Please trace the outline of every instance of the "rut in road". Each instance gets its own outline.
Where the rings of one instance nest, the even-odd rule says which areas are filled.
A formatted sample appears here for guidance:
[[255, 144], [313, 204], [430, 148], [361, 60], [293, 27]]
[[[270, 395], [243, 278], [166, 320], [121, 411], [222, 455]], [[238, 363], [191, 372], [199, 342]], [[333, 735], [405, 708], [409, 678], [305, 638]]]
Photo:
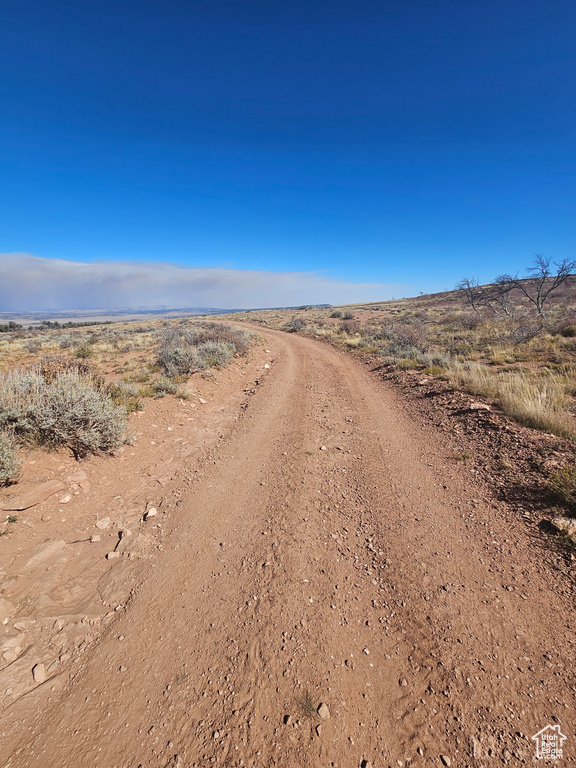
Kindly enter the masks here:
[[[565, 759], [574, 762], [574, 628], [568, 602], [554, 590], [545, 566], [540, 565], [522, 527], [479, 498], [471, 499], [471, 479], [448, 458], [440, 440], [403, 414], [400, 399], [355, 361], [312, 339], [261, 330], [277, 359], [241, 415], [199, 462], [194, 476], [182, 474], [182, 500], [165, 547], [125, 610], [86, 655], [78, 674], [40, 710], [18, 708], [4, 765], [52, 768], [166, 766], [359, 766], [363, 760], [382, 766], [438, 764], [469, 765], [519, 764], [535, 755], [531, 736], [550, 722], [559, 722], [566, 736]], [[323, 701], [331, 715], [323, 721], [312, 712]]]

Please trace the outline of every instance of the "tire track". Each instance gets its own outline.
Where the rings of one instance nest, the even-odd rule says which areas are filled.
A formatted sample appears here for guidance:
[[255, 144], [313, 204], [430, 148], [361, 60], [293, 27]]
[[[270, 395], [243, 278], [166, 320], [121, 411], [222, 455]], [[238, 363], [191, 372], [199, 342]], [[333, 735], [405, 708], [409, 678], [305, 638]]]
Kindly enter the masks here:
[[[20, 748], [5, 765], [17, 766], [207, 766], [356, 766], [369, 759], [374, 766], [440, 764], [441, 754], [455, 765], [516, 764], [533, 758], [530, 736], [555, 717], [568, 733], [576, 707], [570, 673], [574, 660], [573, 621], [563, 600], [548, 589], [545, 575], [530, 567], [531, 552], [522, 529], [500, 518], [488, 503], [478, 501], [470, 480], [448, 464], [439, 439], [405, 417], [397, 398], [349, 357], [310, 339], [259, 329], [274, 349], [276, 362], [238, 419], [230, 423], [219, 445], [202, 454], [190, 481], [181, 485], [181, 502], [164, 550], [128, 607], [86, 657], [78, 676], [46, 708], [22, 725]], [[505, 558], [495, 544], [506, 535], [516, 541], [516, 559]], [[320, 720], [313, 712], [322, 701], [329, 706], [330, 719]], [[528, 584], [519, 578], [529, 570], [534, 578]]]

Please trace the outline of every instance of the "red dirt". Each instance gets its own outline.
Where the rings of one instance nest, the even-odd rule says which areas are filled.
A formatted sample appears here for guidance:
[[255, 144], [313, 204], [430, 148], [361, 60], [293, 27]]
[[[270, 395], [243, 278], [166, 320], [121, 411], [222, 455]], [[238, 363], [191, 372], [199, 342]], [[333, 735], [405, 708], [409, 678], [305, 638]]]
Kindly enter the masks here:
[[[462, 766], [519, 765], [535, 758], [534, 733], [557, 722], [566, 736], [564, 761], [576, 763], [573, 607], [566, 577], [539, 557], [524, 525], [504, 504], [495, 504], [475, 477], [447, 457], [447, 437], [407, 413], [401, 396], [348, 356], [311, 339], [258, 328], [271, 352], [253, 351], [250, 364], [239, 364], [220, 375], [220, 385], [202, 381], [206, 414], [170, 398], [150, 405], [136, 423], [142, 433], [119, 459], [96, 459], [82, 465], [92, 489], [74, 497], [48, 537], [67, 542], [39, 565], [23, 567], [32, 552], [26, 541], [3, 568], [7, 573], [2, 597], [19, 608], [4, 626], [6, 638], [26, 636], [27, 651], [0, 672], [0, 754], [3, 766], [17, 767], [258, 766], [360, 766], [445, 765]], [[54, 498], [34, 509], [32, 535], [43, 541], [41, 517], [61, 508]], [[104, 557], [128, 526], [132, 531], [120, 557], [109, 562]], [[32, 666], [45, 662], [47, 681], [32, 683]], [[70, 517], [78, 540], [99, 532], [103, 541], [71, 543]], [[55, 457], [53, 478], [71, 474], [61, 457]], [[111, 528], [98, 532], [92, 523], [107, 514], [113, 518]], [[158, 507], [158, 516], [140, 523], [146, 504]], [[322, 701], [330, 711], [326, 720], [313, 713]], [[24, 616], [37, 622], [20, 630], [13, 628]]]

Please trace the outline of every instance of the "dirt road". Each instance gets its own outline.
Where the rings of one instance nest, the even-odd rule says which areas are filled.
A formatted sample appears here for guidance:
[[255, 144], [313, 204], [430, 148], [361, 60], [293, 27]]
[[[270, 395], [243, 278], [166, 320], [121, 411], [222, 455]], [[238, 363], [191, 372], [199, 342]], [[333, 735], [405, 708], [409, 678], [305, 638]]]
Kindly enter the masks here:
[[[492, 766], [531, 763], [537, 746], [531, 737], [547, 725], [561, 725], [565, 763], [576, 761], [573, 606], [562, 592], [563, 576], [549, 572], [520, 522], [483, 498], [466, 468], [450, 460], [441, 439], [405, 416], [399, 398], [357, 362], [321, 343], [294, 335], [262, 330], [274, 358], [270, 370], [254, 372], [261, 379], [238, 418], [223, 426], [221, 439], [180, 475], [181, 502], [171, 520], [163, 551], [151, 564], [130, 602], [83, 658], [78, 672], [64, 688], [28, 702], [25, 697], [6, 713], [1, 765], [52, 768], [167, 766], [355, 767], [370, 762], [374, 768], [408, 765]], [[327, 705], [329, 718], [315, 714], [321, 702]]]

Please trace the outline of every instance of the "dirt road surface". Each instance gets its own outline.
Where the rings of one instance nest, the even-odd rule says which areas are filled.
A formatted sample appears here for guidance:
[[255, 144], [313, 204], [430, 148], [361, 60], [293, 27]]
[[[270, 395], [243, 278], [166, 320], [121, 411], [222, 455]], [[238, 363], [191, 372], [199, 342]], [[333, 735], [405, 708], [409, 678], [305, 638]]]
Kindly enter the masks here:
[[450, 459], [442, 439], [404, 414], [400, 397], [358, 363], [326, 345], [307, 338], [263, 330], [272, 361], [269, 369], [254, 370], [255, 386], [244, 408], [220, 427], [221, 437], [188, 467], [180, 467], [178, 511], [169, 519], [163, 550], [146, 567], [130, 601], [83, 657], [72, 678], [61, 688], [46, 684], [13, 704], [3, 715], [0, 764], [12, 768], [103, 768], [239, 766], [299, 768], [417, 766], [482, 766], [531, 764], [537, 752], [533, 734], [557, 723], [565, 737], [562, 765], [576, 762], [573, 605], [564, 589], [563, 575], [550, 571], [514, 511], [495, 507], [463, 466]]

